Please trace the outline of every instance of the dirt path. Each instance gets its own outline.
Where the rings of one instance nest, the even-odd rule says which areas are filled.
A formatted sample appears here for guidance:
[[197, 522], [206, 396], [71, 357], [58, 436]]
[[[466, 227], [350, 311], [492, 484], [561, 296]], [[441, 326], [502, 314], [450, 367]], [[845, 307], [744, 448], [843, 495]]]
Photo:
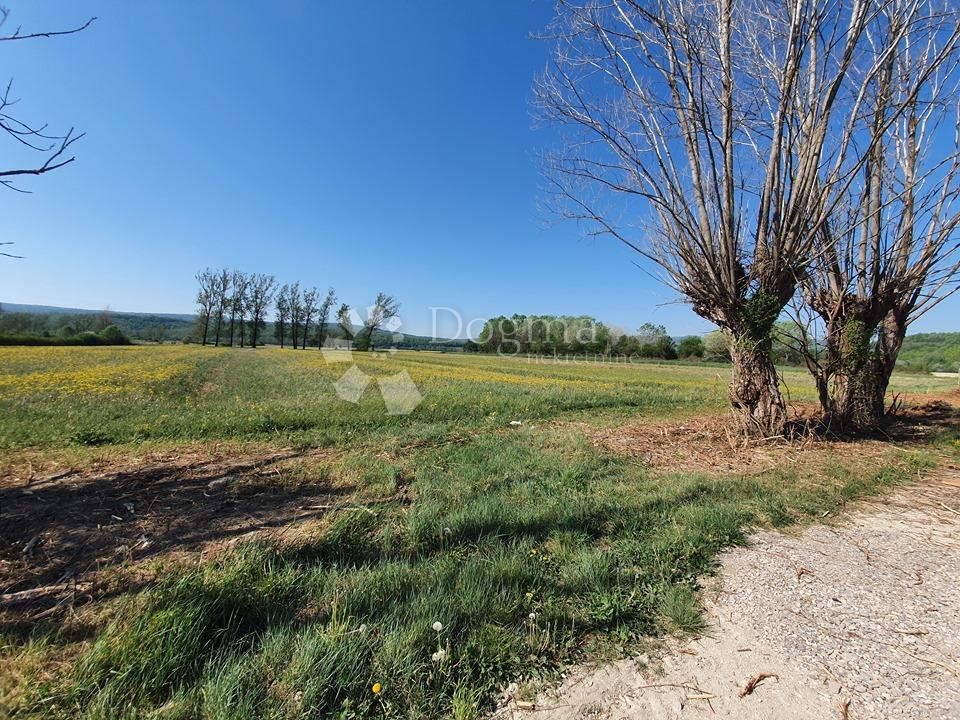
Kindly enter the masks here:
[[[960, 474], [954, 469], [881, 502], [867, 504], [840, 526], [812, 526], [795, 535], [766, 531], [753, 536], [748, 547], [725, 554], [718, 577], [705, 595], [710, 629], [696, 641], [671, 643], [659, 657], [642, 656], [597, 669], [575, 668], [557, 691], [537, 699], [534, 710], [512, 701], [497, 713], [498, 720], [527, 717], [537, 720], [711, 718], [802, 720], [811, 719], [960, 718]], [[749, 695], [739, 697], [749, 679], [770, 672]]]

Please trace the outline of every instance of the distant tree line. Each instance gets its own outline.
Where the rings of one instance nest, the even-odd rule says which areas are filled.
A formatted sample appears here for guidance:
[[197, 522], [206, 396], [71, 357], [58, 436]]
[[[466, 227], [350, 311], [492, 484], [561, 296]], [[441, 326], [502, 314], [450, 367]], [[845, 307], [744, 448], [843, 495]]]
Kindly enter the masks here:
[[[638, 359], [700, 359], [710, 362], [731, 362], [730, 335], [719, 330], [701, 336], [688, 336], [676, 341], [662, 324], [645, 323], [634, 333], [629, 333], [587, 316], [524, 315], [516, 314], [508, 317], [501, 315], [488, 320], [476, 341], [467, 341], [464, 351], [503, 354], [541, 355], [592, 355]], [[796, 347], [795, 326], [792, 322], [781, 322], [775, 326], [770, 351], [771, 360], [777, 365], [800, 365], [804, 363], [804, 354]]]
[[99, 313], [79, 314], [52, 314], [17, 312], [4, 312], [0, 305], [0, 345], [111, 345], [130, 344], [130, 339], [115, 323], [113, 316], [108, 309]]
[[[588, 316], [516, 315], [491, 317], [485, 324], [477, 341], [468, 342], [465, 346], [466, 351], [513, 354], [555, 355], [584, 354], [646, 358], [677, 359], [680, 349], [662, 325], [646, 323], [632, 335]], [[696, 350], [688, 341], [680, 343], [684, 351], [694, 355]]]
[[[263, 344], [269, 315], [273, 315], [273, 337], [281, 348], [305, 349], [309, 346], [322, 347], [331, 339], [347, 340], [355, 350], [374, 350], [378, 330], [391, 324], [398, 315], [400, 304], [393, 296], [379, 292], [365, 320], [354, 312], [348, 303], [337, 304], [338, 298], [333, 287], [322, 293], [315, 287], [302, 287], [300, 282], [279, 286], [274, 275], [252, 274], [226, 268], [218, 270], [208, 268], [196, 274], [198, 289], [196, 300], [198, 311], [196, 335], [202, 344], [256, 347]], [[359, 322], [359, 330], [353, 321], [355, 315]]]

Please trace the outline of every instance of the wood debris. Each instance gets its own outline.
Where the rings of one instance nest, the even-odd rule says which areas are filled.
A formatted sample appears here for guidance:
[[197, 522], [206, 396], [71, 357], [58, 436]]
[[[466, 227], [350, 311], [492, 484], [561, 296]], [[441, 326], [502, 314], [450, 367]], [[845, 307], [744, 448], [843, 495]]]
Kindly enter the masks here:
[[849, 720], [849, 707], [851, 703], [851, 699], [848, 698], [843, 700], [839, 703], [839, 707], [840, 715], [841, 720]]
[[763, 680], [773, 678], [779, 680], [779, 676], [775, 673], [767, 672], [762, 672], [749, 679], [739, 694], [739, 698], [743, 698], [753, 693], [756, 688]]

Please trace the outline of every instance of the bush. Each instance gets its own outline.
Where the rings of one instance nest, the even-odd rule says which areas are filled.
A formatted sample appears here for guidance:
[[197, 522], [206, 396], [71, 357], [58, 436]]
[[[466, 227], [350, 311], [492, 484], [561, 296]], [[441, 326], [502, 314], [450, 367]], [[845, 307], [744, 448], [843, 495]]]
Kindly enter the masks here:
[[712, 362], [728, 362], [731, 360], [729, 338], [721, 329], [707, 334], [704, 339], [704, 348], [703, 359]]
[[125, 336], [115, 324], [111, 324], [102, 329], [99, 334], [100, 338], [107, 344], [112, 345], [123, 345], [130, 344], [130, 340]]
[[[106, 340], [97, 333], [90, 331], [84, 331], [75, 336], [73, 339], [77, 344], [86, 345], [104, 345], [108, 344]], [[64, 343], [67, 344], [74, 344], [72, 343]]]
[[123, 345], [130, 345], [130, 340], [114, 325], [105, 327], [99, 334], [88, 330], [77, 334], [54, 336], [34, 334], [16, 334], [0, 335], [0, 346], [75, 346], [79, 345], [88, 346]]
[[682, 339], [677, 349], [677, 352], [680, 358], [702, 358], [704, 354], [704, 342], [699, 336], [690, 336]]

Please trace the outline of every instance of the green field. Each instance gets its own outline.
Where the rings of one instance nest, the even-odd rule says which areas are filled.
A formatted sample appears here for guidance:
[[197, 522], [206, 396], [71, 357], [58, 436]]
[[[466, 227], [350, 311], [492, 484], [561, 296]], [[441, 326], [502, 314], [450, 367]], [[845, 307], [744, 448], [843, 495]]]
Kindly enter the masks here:
[[[740, 541], [751, 524], [783, 525], [835, 511], [852, 498], [879, 491], [933, 464], [937, 452], [956, 452], [955, 441], [928, 450], [875, 449], [868, 460], [829, 447], [775, 469], [753, 474], [679, 473], [599, 449], [586, 439], [581, 426], [615, 427], [626, 422], [665, 422], [723, 412], [728, 367], [678, 364], [555, 364], [492, 357], [409, 352], [358, 356], [330, 364], [318, 351], [234, 350], [179, 346], [111, 348], [0, 348], [0, 448], [4, 449], [0, 493], [19, 493], [26, 467], [102, 469], [174, 448], [250, 454], [286, 449], [303, 459], [261, 483], [325, 486], [336, 500], [286, 541], [239, 543], [199, 563], [160, 557], [113, 567], [114, 580], [149, 577], [106, 599], [26, 626], [4, 615], [0, 680], [0, 709], [20, 717], [295, 718], [478, 718], [507, 682], [539, 683], [564, 663], [586, 657], [617, 656], [666, 632], [691, 632], [700, 626], [696, 579], [712, 567], [718, 550]], [[389, 415], [376, 381], [406, 371], [423, 397], [411, 414]], [[357, 404], [338, 398], [333, 384], [353, 365], [373, 380]], [[907, 375], [895, 379], [896, 392], [950, 392], [953, 381]], [[813, 399], [812, 387], [802, 371], [788, 370], [784, 374], [792, 399]], [[20, 552], [4, 537], [6, 558]]]

